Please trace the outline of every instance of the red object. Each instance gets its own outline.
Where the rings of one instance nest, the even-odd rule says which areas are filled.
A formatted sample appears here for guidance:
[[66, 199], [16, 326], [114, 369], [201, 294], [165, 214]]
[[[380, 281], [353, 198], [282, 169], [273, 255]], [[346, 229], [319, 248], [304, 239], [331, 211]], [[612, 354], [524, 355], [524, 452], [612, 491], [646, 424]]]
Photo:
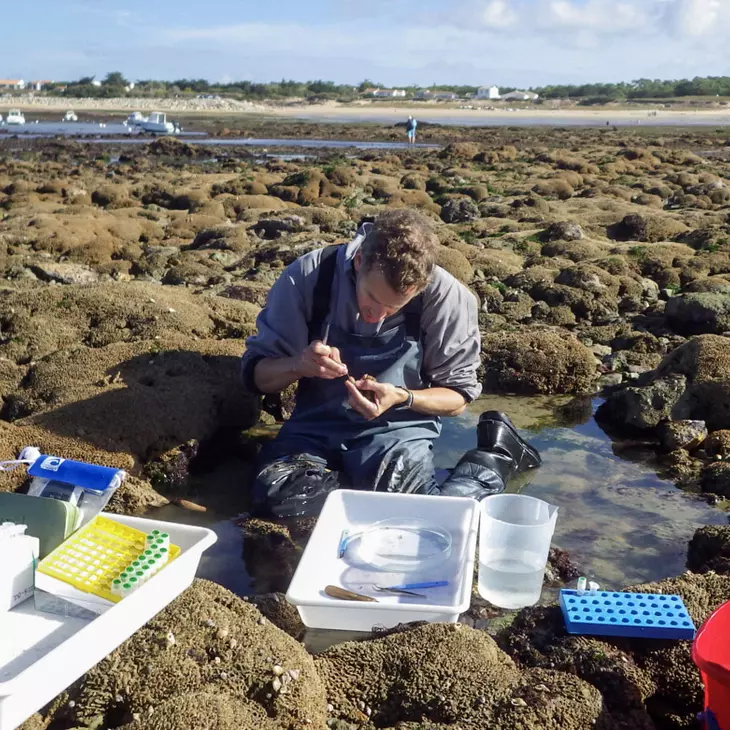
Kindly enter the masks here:
[[692, 647], [692, 659], [700, 670], [705, 687], [705, 709], [711, 710], [721, 730], [730, 730], [730, 601], [721, 605], [704, 623], [695, 637]]

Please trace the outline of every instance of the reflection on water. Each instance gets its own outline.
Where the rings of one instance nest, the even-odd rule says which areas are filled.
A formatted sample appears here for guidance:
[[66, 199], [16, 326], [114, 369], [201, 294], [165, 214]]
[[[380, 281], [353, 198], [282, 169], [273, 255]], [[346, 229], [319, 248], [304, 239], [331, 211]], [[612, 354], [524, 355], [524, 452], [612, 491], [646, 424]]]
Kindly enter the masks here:
[[727, 524], [727, 516], [697, 497], [680, 491], [670, 482], [658, 478], [654, 469], [646, 463], [627, 461], [614, 454], [611, 441], [598, 426], [588, 410], [585, 421], [566, 425], [551, 423], [551, 411], [569, 419], [571, 413], [580, 418], [580, 409], [565, 409], [566, 399], [485, 398], [474, 404], [465, 416], [445, 424], [443, 441], [446, 449], [438, 455], [442, 466], [459, 457], [459, 450], [476, 446], [476, 425], [480, 411], [496, 408], [507, 412], [543, 457], [543, 466], [532, 474], [529, 482], [520, 491], [557, 505], [559, 512], [553, 544], [567, 550], [577, 563], [603, 586], [616, 590], [630, 583], [652, 581], [684, 572], [687, 543], [696, 529], [704, 524]]
[[[589, 576], [607, 588], [618, 589], [628, 584], [656, 580], [683, 572], [687, 543], [696, 529], [705, 524], [727, 524], [727, 515], [694, 496], [680, 491], [671, 483], [658, 478], [651, 466], [641, 461], [627, 461], [614, 454], [611, 441], [599, 428], [592, 415], [598, 402], [574, 401], [564, 397], [487, 397], [473, 404], [464, 415], [456, 419], [446, 419], [436, 453], [437, 467], [450, 468], [465, 451], [476, 446], [476, 426], [480, 412], [494, 408], [508, 413], [520, 430], [543, 455], [543, 467], [530, 473], [528, 479], [508, 487], [540, 498], [558, 506], [559, 512], [553, 544], [567, 550]], [[198, 575], [220, 583], [240, 595], [250, 595], [254, 589], [243, 562], [243, 541], [240, 530], [227, 516], [212, 512], [197, 513], [170, 506], [155, 511], [155, 518], [210, 526], [218, 535], [218, 542], [203, 555]], [[222, 479], [212, 475], [204, 481], [214, 490], [223, 481], [231, 482], [233, 476], [229, 469]]]

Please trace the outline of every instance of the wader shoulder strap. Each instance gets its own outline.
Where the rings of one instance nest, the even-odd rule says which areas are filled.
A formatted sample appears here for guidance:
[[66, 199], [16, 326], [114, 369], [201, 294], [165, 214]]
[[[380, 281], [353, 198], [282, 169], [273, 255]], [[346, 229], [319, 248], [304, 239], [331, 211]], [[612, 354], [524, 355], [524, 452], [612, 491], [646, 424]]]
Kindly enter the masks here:
[[332, 288], [335, 276], [337, 257], [342, 245], [332, 245], [323, 249], [317, 273], [317, 280], [314, 288], [311, 318], [308, 324], [310, 342], [320, 337], [323, 324], [329, 313]]

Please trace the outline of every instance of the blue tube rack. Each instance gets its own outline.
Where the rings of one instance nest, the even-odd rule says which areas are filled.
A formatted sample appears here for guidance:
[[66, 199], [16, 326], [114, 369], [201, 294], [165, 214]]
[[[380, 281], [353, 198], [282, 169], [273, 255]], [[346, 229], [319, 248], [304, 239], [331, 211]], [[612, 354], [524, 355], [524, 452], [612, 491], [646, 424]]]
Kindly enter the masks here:
[[564, 589], [560, 591], [559, 602], [565, 621], [567, 631], [571, 634], [681, 640], [694, 638], [696, 629], [681, 597], [674, 595], [598, 591], [594, 593], [586, 591], [581, 595], [576, 590]]

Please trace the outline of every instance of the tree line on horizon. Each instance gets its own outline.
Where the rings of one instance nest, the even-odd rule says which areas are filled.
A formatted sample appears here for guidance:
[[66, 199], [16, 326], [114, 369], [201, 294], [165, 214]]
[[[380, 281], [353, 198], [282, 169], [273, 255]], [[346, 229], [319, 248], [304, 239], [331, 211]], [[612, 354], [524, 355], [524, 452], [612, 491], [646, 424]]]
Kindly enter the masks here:
[[[135, 82], [134, 91], [142, 95], [165, 96], [172, 94], [222, 94], [246, 100], [297, 98], [320, 99], [353, 99], [369, 88], [387, 88], [367, 79], [357, 85], [337, 84], [331, 81], [317, 80], [302, 82], [283, 79], [277, 82], [236, 81], [227, 83], [211, 82], [205, 79], [183, 79], [170, 81], [158, 80], [140, 80]], [[586, 104], [601, 103], [613, 101], [702, 96], [730, 96], [730, 77], [709, 77], [677, 80], [640, 79], [630, 82], [585, 84], [575, 85], [566, 84], [529, 87], [543, 99], [576, 99]], [[48, 87], [48, 93], [69, 96], [110, 97], [123, 94], [130, 83], [121, 72], [110, 72], [98, 85], [92, 75], [74, 81], [54, 83]], [[479, 87], [468, 85], [434, 85], [427, 87], [411, 85], [398, 87], [412, 93], [426, 89], [450, 91], [464, 97], [474, 95]], [[512, 91], [515, 87], [500, 87], [503, 92]]]

